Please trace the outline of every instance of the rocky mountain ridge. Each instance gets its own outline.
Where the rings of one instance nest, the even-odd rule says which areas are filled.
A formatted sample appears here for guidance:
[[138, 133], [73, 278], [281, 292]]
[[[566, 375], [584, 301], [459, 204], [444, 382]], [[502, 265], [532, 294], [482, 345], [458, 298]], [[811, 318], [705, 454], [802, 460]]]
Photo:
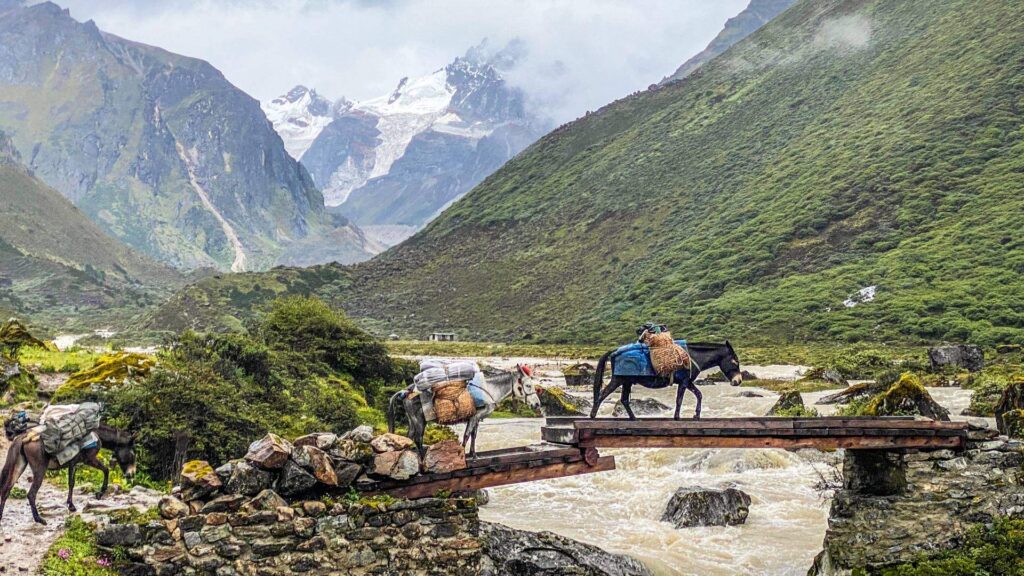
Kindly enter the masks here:
[[356, 104], [343, 99], [333, 103], [301, 85], [263, 106], [267, 116], [324, 192], [325, 201], [333, 212], [349, 217], [361, 227], [404, 226], [413, 231], [426, 222], [546, 131], [550, 124], [534, 116], [526, 107], [526, 94], [506, 82], [501, 73], [514, 67], [523, 49], [521, 43], [513, 42], [501, 50], [493, 51], [485, 42], [441, 69], [422, 77], [402, 78], [393, 92]]
[[289, 156], [256, 101], [231, 84], [211, 64], [101, 32], [93, 22], [77, 22], [69, 12], [50, 2], [24, 6], [9, 1], [0, 12], [0, 45], [8, 48], [0, 54], [0, 127], [8, 132], [30, 168], [43, 180], [71, 200], [104, 231], [144, 253], [181, 268], [214, 267], [238, 271], [264, 269], [277, 263], [293, 263], [291, 245], [346, 230], [342, 244], [320, 243], [321, 261], [351, 262], [367, 258], [374, 250], [361, 233], [347, 222], [325, 212], [322, 196], [305, 170]]

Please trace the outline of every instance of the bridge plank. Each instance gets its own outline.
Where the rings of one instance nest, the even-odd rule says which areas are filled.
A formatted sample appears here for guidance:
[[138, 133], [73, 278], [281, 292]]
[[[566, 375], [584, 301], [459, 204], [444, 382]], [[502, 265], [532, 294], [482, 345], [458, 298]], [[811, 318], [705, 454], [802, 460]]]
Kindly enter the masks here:
[[781, 437], [777, 436], [749, 437], [661, 436], [597, 436], [580, 443], [581, 447], [610, 448], [778, 448], [858, 449], [957, 448], [962, 447], [963, 439], [957, 436], [943, 437], [913, 436], [832, 436], [810, 437]]
[[594, 467], [582, 461], [570, 462], [554, 462], [543, 464], [536, 462], [521, 462], [510, 465], [508, 468], [497, 471], [452, 478], [432, 478], [425, 482], [415, 484], [405, 483], [395, 483], [388, 485], [381, 485], [369, 491], [370, 495], [385, 492], [397, 497], [410, 498], [417, 498], [433, 496], [442, 490], [453, 492], [465, 492], [489, 487], [614, 470], [616, 461], [613, 456], [598, 457]]

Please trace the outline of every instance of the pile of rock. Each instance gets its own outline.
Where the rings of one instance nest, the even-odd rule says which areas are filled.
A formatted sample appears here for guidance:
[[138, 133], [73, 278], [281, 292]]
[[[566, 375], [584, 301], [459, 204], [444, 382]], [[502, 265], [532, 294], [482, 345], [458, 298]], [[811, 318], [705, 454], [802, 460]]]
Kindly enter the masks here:
[[810, 575], [826, 575], [860, 573], [878, 573], [887, 568], [960, 547], [972, 526], [992, 523], [998, 518], [1024, 518], [1024, 487], [1021, 472], [1024, 461], [1024, 445], [991, 430], [971, 425], [965, 451], [940, 450], [911, 453], [865, 450], [848, 450], [844, 453], [843, 486], [833, 498], [823, 550], [816, 559]]
[[126, 559], [117, 567], [120, 573], [141, 576], [197, 573], [230, 576], [257, 574], [272, 576], [298, 573], [313, 575], [342, 574], [478, 574], [481, 552], [476, 504], [474, 499], [425, 499], [413, 501], [390, 500], [331, 503], [320, 500], [288, 502], [269, 488], [251, 498], [239, 495], [222, 495], [186, 503], [174, 495], [165, 497], [159, 504], [161, 520], [144, 523], [111, 524], [97, 532], [97, 543], [103, 548], [119, 548]]

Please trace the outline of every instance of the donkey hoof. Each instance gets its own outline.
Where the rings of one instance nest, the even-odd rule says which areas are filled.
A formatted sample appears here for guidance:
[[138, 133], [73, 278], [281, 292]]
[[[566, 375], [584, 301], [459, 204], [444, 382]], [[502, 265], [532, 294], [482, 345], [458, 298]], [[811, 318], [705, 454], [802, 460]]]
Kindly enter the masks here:
[[68, 503], [67, 509], [68, 507], [69, 512], [73, 512], [71, 513], [77, 512], [77, 507], [72, 503]]
[[34, 519], [35, 522], [42, 525], [46, 525], [47, 523], [46, 521], [39, 516], [35, 516]]

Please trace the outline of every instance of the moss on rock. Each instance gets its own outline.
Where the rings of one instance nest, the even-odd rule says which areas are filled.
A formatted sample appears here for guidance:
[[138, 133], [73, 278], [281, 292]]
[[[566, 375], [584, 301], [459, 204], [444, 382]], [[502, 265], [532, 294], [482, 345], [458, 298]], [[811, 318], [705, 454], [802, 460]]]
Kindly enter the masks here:
[[863, 407], [862, 414], [868, 416], [921, 415], [936, 420], [949, 421], [949, 412], [935, 402], [924, 387], [919, 377], [912, 373], [908, 372], [901, 375], [899, 379], [884, 392], [873, 397]]
[[589, 412], [590, 404], [587, 400], [567, 393], [561, 389], [552, 387], [546, 388], [539, 386], [535, 387], [542, 405], [542, 411], [545, 416], [582, 416]]
[[156, 363], [154, 357], [133, 353], [114, 353], [107, 355], [101, 356], [92, 367], [75, 373], [63, 384], [58, 388], [53, 397], [53, 402], [69, 401], [79, 399], [86, 393], [95, 388], [107, 389], [118, 386], [129, 380], [146, 377]]
[[48, 348], [50, 345], [32, 335], [24, 325], [16, 319], [10, 319], [0, 327], [0, 351], [5, 351], [11, 355], [16, 356], [19, 349], [23, 347], [33, 347]]

